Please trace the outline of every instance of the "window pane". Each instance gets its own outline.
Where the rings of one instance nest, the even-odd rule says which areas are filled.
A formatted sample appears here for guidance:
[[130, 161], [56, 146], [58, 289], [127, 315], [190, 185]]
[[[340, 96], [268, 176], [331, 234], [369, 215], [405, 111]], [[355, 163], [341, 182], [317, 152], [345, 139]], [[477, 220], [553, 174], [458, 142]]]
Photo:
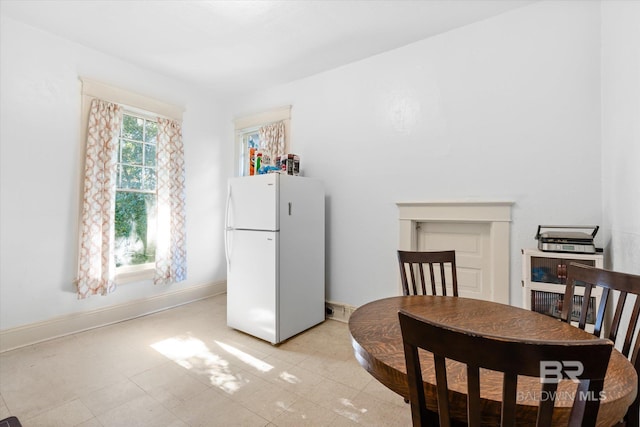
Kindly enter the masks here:
[[258, 149], [260, 140], [259, 139], [259, 133], [256, 133], [249, 135], [247, 140], [247, 144], [249, 148], [254, 148]]
[[147, 166], [155, 166], [156, 164], [156, 147], [155, 145], [145, 144], [144, 148], [145, 152], [144, 154], [145, 158], [144, 165]]
[[150, 121], [146, 121], [146, 129], [144, 142], [156, 143], [157, 131], [157, 123], [155, 122]]
[[126, 138], [137, 140], [142, 140], [143, 136], [144, 119], [134, 117], [128, 115], [124, 115], [123, 118], [122, 136]]
[[259, 149], [259, 133], [254, 131], [242, 133], [240, 140], [241, 147], [240, 150], [240, 163], [239, 172], [240, 176], [245, 176], [250, 174], [250, 163], [252, 159], [250, 159], [250, 148]]
[[155, 190], [156, 188], [156, 172], [155, 168], [144, 168], [144, 181], [142, 187], [143, 190]]
[[141, 143], [125, 140], [121, 140], [121, 162], [131, 164], [142, 164], [142, 152], [143, 148]]
[[115, 222], [115, 254], [116, 266], [137, 265], [155, 261], [156, 240], [155, 236], [156, 224], [156, 198], [155, 194], [134, 193], [119, 191], [116, 193]]
[[125, 189], [140, 189], [142, 182], [142, 167], [133, 166], [121, 165], [120, 174], [121, 172], [120, 181], [120, 188]]

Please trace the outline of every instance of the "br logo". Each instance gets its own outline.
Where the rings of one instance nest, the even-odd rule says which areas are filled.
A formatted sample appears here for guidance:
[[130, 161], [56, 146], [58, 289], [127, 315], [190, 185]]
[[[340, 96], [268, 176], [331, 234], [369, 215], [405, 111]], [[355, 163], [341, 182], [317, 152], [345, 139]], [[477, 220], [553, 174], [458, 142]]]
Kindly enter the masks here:
[[559, 383], [564, 378], [568, 378], [575, 382], [579, 382], [579, 378], [585, 369], [580, 361], [540, 361], [540, 379], [542, 383]]

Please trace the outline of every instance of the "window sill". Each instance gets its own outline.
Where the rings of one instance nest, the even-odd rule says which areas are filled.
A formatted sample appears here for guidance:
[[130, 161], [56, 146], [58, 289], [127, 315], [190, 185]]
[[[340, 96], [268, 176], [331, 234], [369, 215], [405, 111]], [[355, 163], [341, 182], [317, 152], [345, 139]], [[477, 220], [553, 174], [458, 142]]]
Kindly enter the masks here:
[[116, 284], [120, 285], [123, 284], [153, 279], [155, 271], [155, 263], [148, 263], [139, 265], [122, 267], [118, 267], [116, 271]]

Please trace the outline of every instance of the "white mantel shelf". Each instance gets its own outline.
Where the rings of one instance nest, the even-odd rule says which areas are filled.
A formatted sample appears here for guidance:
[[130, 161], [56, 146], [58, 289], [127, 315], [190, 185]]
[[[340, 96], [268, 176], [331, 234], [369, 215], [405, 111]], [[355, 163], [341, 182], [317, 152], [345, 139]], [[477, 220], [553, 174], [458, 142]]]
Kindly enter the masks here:
[[417, 250], [417, 236], [416, 225], [421, 222], [478, 223], [489, 223], [490, 227], [489, 233], [491, 268], [491, 300], [507, 304], [509, 303], [510, 234], [511, 211], [514, 201], [497, 201], [467, 200], [444, 201], [403, 202], [396, 203], [399, 209], [399, 249], [404, 250]]
[[405, 219], [417, 221], [459, 221], [482, 222], [511, 222], [511, 208], [515, 202], [509, 201], [492, 201], [464, 200], [462, 201], [435, 201], [413, 202], [400, 202], [396, 203], [400, 211], [400, 220]]

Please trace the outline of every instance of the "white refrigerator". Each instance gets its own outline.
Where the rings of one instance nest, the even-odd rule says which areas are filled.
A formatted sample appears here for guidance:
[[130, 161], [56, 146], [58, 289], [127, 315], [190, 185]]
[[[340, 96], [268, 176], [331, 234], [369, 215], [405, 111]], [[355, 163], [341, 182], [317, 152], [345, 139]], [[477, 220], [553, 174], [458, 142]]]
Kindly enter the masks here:
[[274, 344], [281, 342], [325, 320], [325, 202], [322, 182], [316, 179], [275, 173], [271, 174], [233, 178], [229, 180], [225, 225], [225, 247], [227, 259], [227, 324], [231, 327]]

